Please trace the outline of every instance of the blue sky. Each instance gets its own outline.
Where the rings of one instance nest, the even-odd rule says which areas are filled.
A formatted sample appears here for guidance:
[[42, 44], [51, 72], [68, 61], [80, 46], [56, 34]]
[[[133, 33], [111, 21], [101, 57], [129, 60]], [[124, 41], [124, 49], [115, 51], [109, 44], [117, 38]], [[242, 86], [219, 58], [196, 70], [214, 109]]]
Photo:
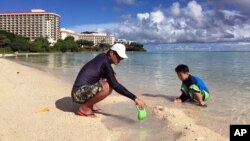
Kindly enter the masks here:
[[131, 3], [120, 0], [70, 0], [72, 1], [66, 0], [0, 0], [0, 12], [9, 11], [30, 11], [30, 9], [34, 9], [39, 8], [48, 11], [57, 13], [62, 16], [62, 24], [61, 22], [62, 27], [70, 27], [75, 25], [84, 24], [91, 24], [110, 23], [119, 22], [123, 16], [128, 14], [135, 15], [139, 12], [144, 12], [152, 10], [155, 7], [164, 6], [168, 6], [172, 4], [175, 0], [154, 0], [154, 2], [145, 0], [134, 3]]
[[113, 35], [118, 38], [124, 38], [137, 41], [144, 43], [164, 43], [187, 42], [217, 42], [250, 41], [250, 0], [70, 0], [0, 0], [0, 12], [19, 11], [29, 11], [32, 9], [43, 9], [50, 12], [54, 12], [61, 15], [61, 26], [78, 32], [85, 31], [91, 31], [106, 32]]

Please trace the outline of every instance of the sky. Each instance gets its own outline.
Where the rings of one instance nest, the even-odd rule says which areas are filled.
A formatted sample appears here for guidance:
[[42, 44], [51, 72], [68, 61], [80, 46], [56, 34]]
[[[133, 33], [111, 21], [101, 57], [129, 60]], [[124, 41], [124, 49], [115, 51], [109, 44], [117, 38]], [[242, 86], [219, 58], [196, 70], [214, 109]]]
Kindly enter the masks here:
[[144, 43], [165, 43], [188, 42], [227, 42], [250, 41], [250, 0], [70, 0], [0, 0], [0, 12], [19, 11], [29, 11], [32, 9], [41, 9], [61, 15], [61, 27], [73, 30], [77, 32], [88, 31], [106, 32], [113, 35], [118, 38], [123, 38]]

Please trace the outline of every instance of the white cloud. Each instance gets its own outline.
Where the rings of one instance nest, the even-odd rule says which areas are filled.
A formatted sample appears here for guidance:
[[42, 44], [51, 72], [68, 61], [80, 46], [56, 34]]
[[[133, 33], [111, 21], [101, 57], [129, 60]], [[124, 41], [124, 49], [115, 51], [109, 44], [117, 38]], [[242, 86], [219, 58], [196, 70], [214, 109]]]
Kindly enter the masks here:
[[172, 6], [151, 11], [143, 13], [138, 13], [136, 18], [131, 18], [120, 24], [118, 28], [108, 29], [105, 31], [113, 32], [117, 37], [121, 38], [125, 38], [145, 43], [162, 43], [185, 42], [212, 42], [235, 41], [250, 40], [250, 19], [238, 11], [228, 10], [208, 10], [201, 5], [195, 1], [190, 1], [187, 6], [181, 7], [178, 2], [172, 4]]
[[197, 20], [198, 20], [202, 17], [203, 13], [202, 14], [202, 9], [201, 5], [199, 5], [196, 1], [192, 1], [188, 3], [187, 8], [185, 8], [186, 11], [185, 12], [187, 15]]
[[139, 13], [137, 14], [137, 18], [139, 21], [148, 20], [148, 19], [153, 23], [160, 23], [165, 20], [165, 18], [164, 13], [160, 10], [155, 10], [157, 11], [153, 11], [149, 13], [148, 12], [144, 13]]
[[244, 14], [240, 11], [232, 10], [218, 9], [214, 10], [205, 8], [200, 4], [195, 1], [190, 1], [187, 5], [181, 7], [178, 2], [174, 3], [169, 7], [162, 7], [155, 10], [149, 11], [144, 13], [140, 13], [136, 14], [136, 17], [132, 16], [127, 17], [123, 22], [119, 23], [114, 23], [87, 25], [81, 25], [68, 28], [79, 32], [87, 30], [106, 32], [111, 33], [119, 38], [124, 38], [144, 43], [164, 43], [187, 42], [213, 42], [236, 41], [250, 41], [250, 17]]
[[86, 31], [102, 32], [116, 28], [120, 27], [119, 26], [119, 23], [106, 23], [102, 24], [89, 24], [77, 25], [70, 27], [68, 27], [66, 28], [74, 31], [78, 33]]
[[250, 1], [248, 0], [218, 0], [224, 3], [235, 4], [246, 7], [250, 7]]
[[135, 4], [135, 0], [114, 0], [117, 2], [115, 3], [122, 4]]
[[171, 14], [174, 16], [179, 16], [181, 12], [180, 8], [180, 4], [177, 2], [175, 2], [175, 4], [174, 2], [170, 8]]
[[162, 11], [160, 10], [156, 10], [158, 11], [154, 11], [150, 13], [150, 20], [154, 23], [160, 23], [164, 21], [165, 19], [165, 17]]
[[139, 13], [138, 12], [137, 17], [140, 21], [143, 20], [147, 20], [149, 17], [149, 13]]

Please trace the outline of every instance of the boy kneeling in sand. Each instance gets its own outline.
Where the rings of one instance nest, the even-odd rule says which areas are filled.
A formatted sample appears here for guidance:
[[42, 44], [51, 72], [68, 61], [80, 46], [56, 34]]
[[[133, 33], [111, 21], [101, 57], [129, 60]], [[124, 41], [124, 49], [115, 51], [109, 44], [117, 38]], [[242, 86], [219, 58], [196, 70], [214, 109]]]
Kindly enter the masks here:
[[209, 91], [202, 79], [201, 79], [198, 77], [189, 74], [189, 69], [187, 65], [181, 64], [176, 67], [175, 70], [179, 78], [182, 82], [181, 91], [182, 93], [179, 97], [174, 100], [177, 103], [179, 103], [187, 101], [188, 99], [193, 100], [199, 103], [200, 106], [206, 107], [205, 101], [207, 101], [209, 97]]

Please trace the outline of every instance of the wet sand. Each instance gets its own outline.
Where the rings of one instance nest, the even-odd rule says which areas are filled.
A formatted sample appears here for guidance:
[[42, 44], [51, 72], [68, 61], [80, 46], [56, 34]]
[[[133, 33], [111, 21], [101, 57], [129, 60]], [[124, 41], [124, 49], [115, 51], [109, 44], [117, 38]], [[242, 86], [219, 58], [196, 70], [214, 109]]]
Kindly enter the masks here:
[[[104, 141], [121, 140], [131, 139], [131, 137], [135, 135], [130, 135], [131, 132], [126, 132], [131, 129], [132, 132], [137, 130], [137, 128], [132, 128], [131, 124], [139, 127], [138, 136], [133, 139], [145, 141], [155, 136], [148, 134], [158, 134], [155, 132], [151, 132], [154, 127], [154, 125], [158, 126], [162, 123], [166, 123], [160, 127], [162, 133], [159, 133], [159, 135], [167, 134], [166, 138], [155, 138], [156, 141], [161, 140], [178, 140], [183, 141], [202, 140], [206, 141], [221, 140], [228, 140], [228, 139], [203, 126], [197, 125], [194, 120], [189, 117], [180, 109], [159, 106], [155, 107], [149, 105], [149, 112], [163, 122], [156, 121], [152, 116], [147, 122], [157, 122], [157, 124], [146, 124], [147, 120], [142, 123], [136, 120], [135, 113], [130, 113], [124, 109], [124, 105], [129, 105], [130, 112], [134, 111], [133, 102], [121, 96], [112, 96], [102, 101], [99, 105], [103, 107], [103, 113], [97, 114], [97, 118], [86, 118], [77, 116], [73, 113], [79, 106], [73, 103], [72, 102], [70, 96], [71, 84], [58, 78], [53, 76], [53, 74], [25, 66], [4, 59], [0, 59], [0, 73], [1, 77], [0, 82], [0, 118], [0, 124], [2, 128], [0, 130], [0, 141], [19, 140], [63, 140], [67, 141], [72, 140]], [[126, 111], [129, 116], [118, 114]], [[118, 122], [114, 120], [114, 116], [119, 119], [124, 118]], [[112, 105], [116, 106], [121, 105], [122, 109], [115, 107], [112, 108]], [[124, 127], [128, 122], [130, 125]], [[146, 129], [151, 127], [152, 129]]]
[[[113, 131], [120, 131], [120, 135], [121, 135], [118, 139], [118, 141], [175, 141], [179, 135], [178, 133], [173, 131], [169, 128], [167, 126], [164, 121], [157, 119], [152, 113], [152, 111], [149, 111], [146, 120], [140, 121], [138, 121], [137, 116], [137, 111], [134, 104], [128, 100], [121, 102], [115, 102], [111, 104], [108, 104], [104, 103], [100, 105], [103, 109], [104, 112], [101, 114], [105, 114], [107, 117], [103, 119], [103, 123], [105, 124], [107, 128]], [[121, 97], [121, 96], [114, 94], [113, 95], [114, 99], [118, 99], [114, 97]]]
[[160, 119], [165, 121], [169, 128], [170, 128], [174, 131], [179, 133], [179, 137], [178, 137], [177, 141], [225, 141], [230, 139], [226, 138], [219, 134], [206, 127], [196, 124], [196, 122], [191, 118], [187, 116], [184, 112], [180, 110], [175, 108], [171, 108], [160, 106], [155, 106], [153, 109], [153, 113]]

